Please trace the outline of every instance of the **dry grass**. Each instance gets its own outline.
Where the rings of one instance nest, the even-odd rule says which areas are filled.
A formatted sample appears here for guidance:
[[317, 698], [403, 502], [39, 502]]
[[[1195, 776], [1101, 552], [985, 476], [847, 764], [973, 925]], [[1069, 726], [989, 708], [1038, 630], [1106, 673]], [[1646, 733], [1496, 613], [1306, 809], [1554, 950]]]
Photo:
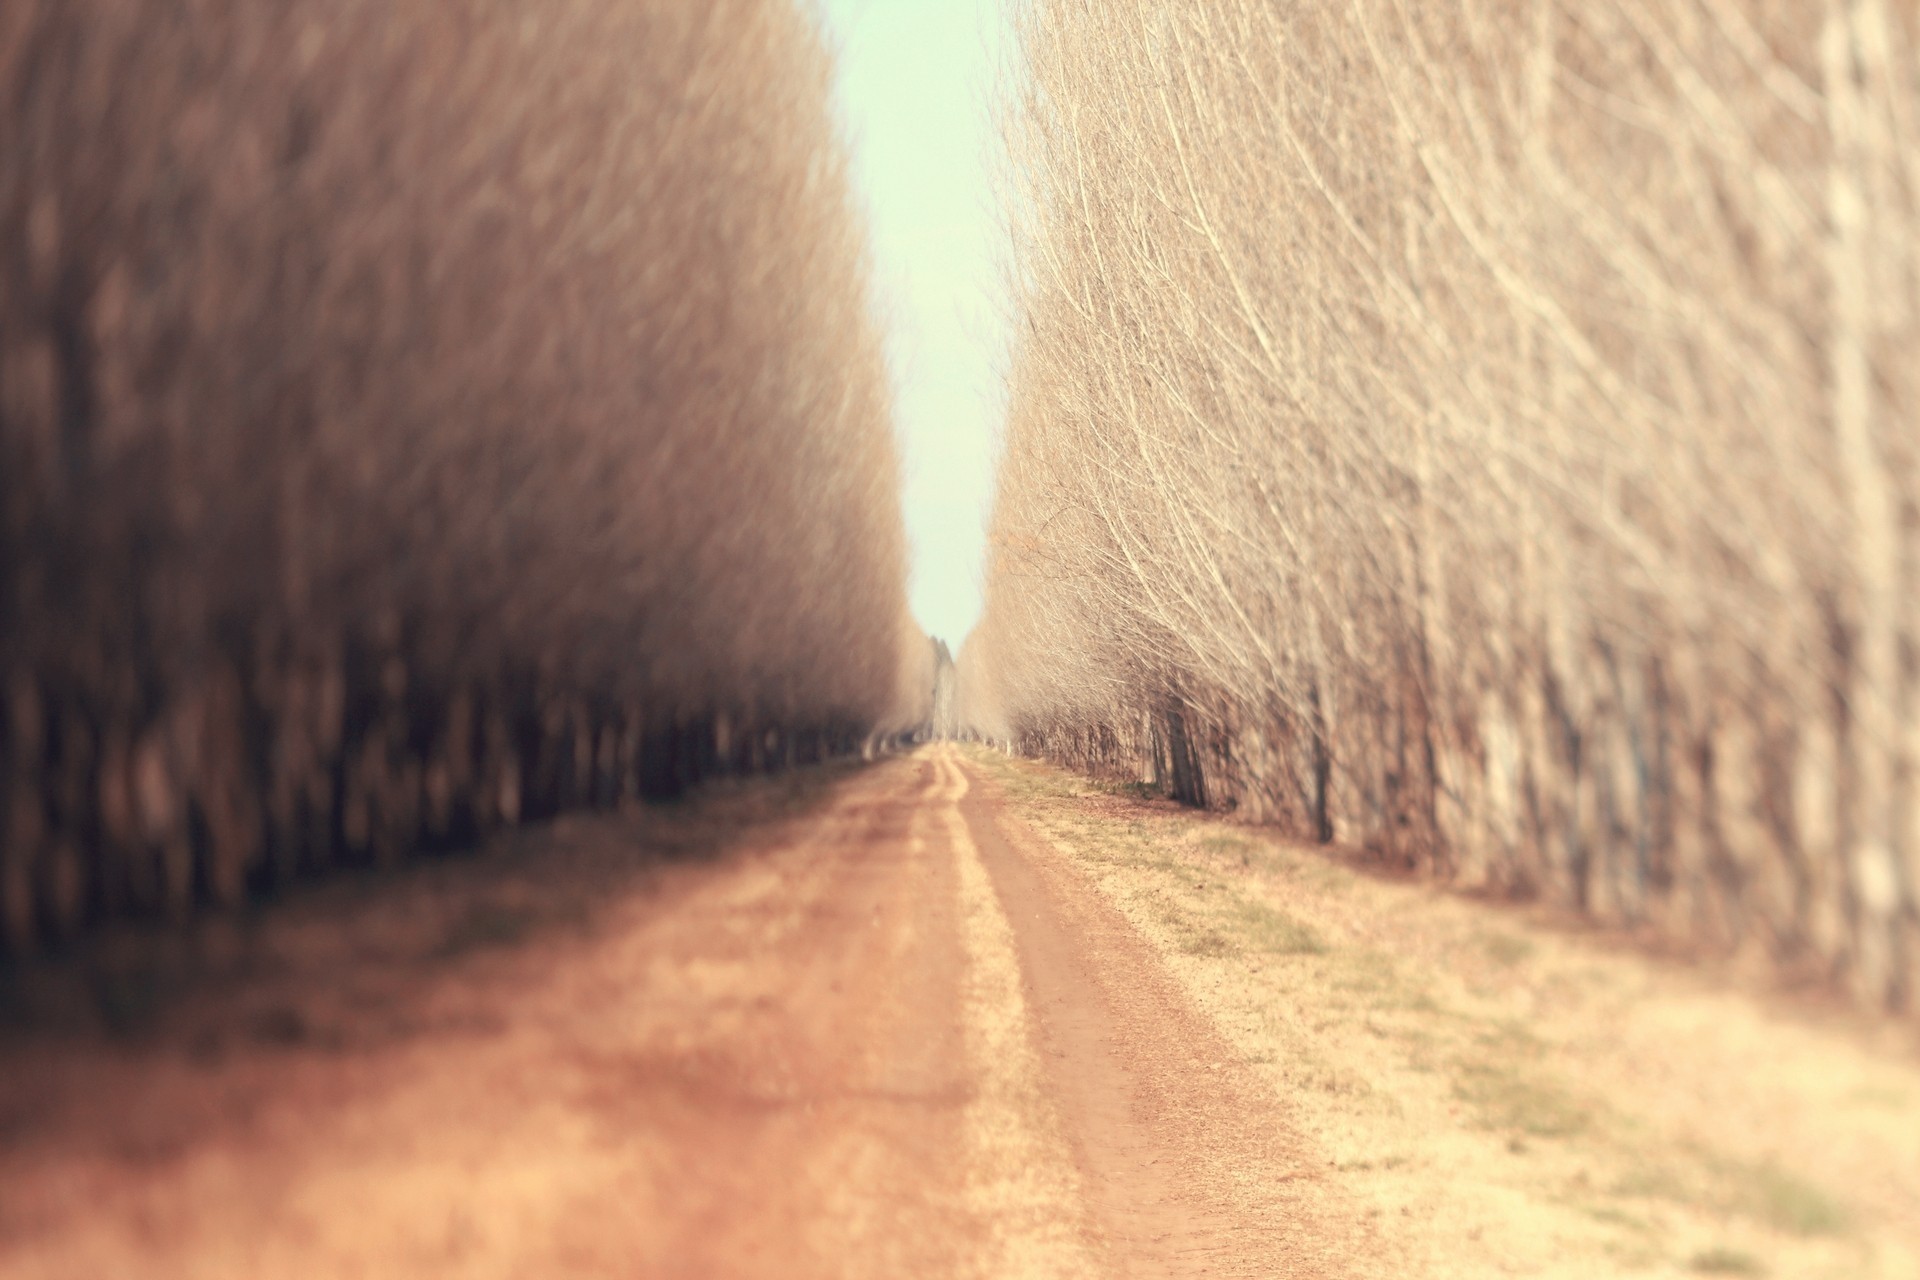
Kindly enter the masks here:
[[1124, 798], [1044, 766], [978, 751], [974, 756], [1063, 857], [1074, 859], [1162, 952], [1187, 994], [1295, 1107], [1297, 1121], [1319, 1146], [1330, 1191], [1376, 1219], [1404, 1274], [1465, 1277], [1508, 1272], [1555, 1276], [1720, 1274], [1903, 1277], [1920, 1265], [1920, 1050], [1908, 1033], [1774, 992], [1733, 970], [1651, 959], [1550, 910], [1492, 905], [1169, 805]]

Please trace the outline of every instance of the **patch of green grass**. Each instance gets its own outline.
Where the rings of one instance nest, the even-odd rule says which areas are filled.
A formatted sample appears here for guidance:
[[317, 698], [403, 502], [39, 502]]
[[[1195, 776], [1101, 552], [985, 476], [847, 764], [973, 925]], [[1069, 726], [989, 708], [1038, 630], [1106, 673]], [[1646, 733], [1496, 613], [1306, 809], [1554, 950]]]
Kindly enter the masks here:
[[1854, 1215], [1831, 1193], [1770, 1162], [1746, 1163], [1729, 1160], [1709, 1152], [1695, 1151], [1692, 1172], [1666, 1165], [1644, 1164], [1634, 1168], [1611, 1188], [1614, 1195], [1658, 1199], [1681, 1205], [1733, 1213], [1787, 1234], [1805, 1237], [1842, 1235], [1851, 1229]]
[[1546, 1046], [1528, 1022], [1515, 1018], [1498, 1018], [1481, 1023], [1473, 1035], [1474, 1044], [1491, 1054], [1506, 1059], [1522, 1058], [1528, 1060], [1536, 1060], [1542, 1056]]
[[1156, 913], [1161, 922], [1173, 936], [1176, 948], [1181, 954], [1210, 958], [1221, 958], [1241, 955], [1242, 950], [1220, 930], [1176, 903], [1168, 903], [1163, 900]]
[[1217, 930], [1204, 928], [1197, 930], [1181, 928], [1179, 932], [1179, 950], [1184, 954], [1207, 958], [1220, 958], [1237, 957], [1244, 954], [1244, 948]]
[[1596, 1107], [1552, 1080], [1526, 1072], [1510, 1064], [1474, 1060], [1457, 1066], [1453, 1095], [1474, 1109], [1484, 1126], [1537, 1138], [1562, 1138], [1580, 1135], [1591, 1127]]
[[1359, 881], [1353, 871], [1325, 856], [1309, 855], [1298, 860], [1294, 865], [1294, 872], [1302, 885], [1313, 892], [1334, 896], [1350, 895]]
[[1481, 942], [1486, 955], [1495, 963], [1503, 967], [1512, 968], [1531, 957], [1535, 950], [1535, 943], [1520, 935], [1504, 933], [1491, 933], [1482, 936]]
[[1241, 899], [1235, 903], [1232, 919], [1234, 930], [1245, 938], [1250, 949], [1268, 955], [1321, 955], [1328, 951], [1327, 944], [1312, 927], [1269, 905], [1255, 900]]
[[1765, 1268], [1761, 1262], [1750, 1254], [1722, 1246], [1718, 1246], [1695, 1253], [1688, 1261], [1689, 1269], [1702, 1274], [1756, 1276], [1765, 1275]]
[[1655, 1228], [1645, 1218], [1614, 1205], [1602, 1204], [1582, 1204], [1577, 1206], [1583, 1214], [1595, 1221], [1629, 1230], [1642, 1235], [1653, 1235]]
[[1405, 994], [1398, 969], [1390, 957], [1374, 951], [1356, 953], [1343, 957], [1343, 963], [1330, 980], [1331, 987], [1339, 992], [1366, 997], [1375, 997], [1374, 1003], [1386, 1003], [1388, 998], [1400, 999]]
[[1149, 843], [1118, 838], [1096, 831], [1086, 831], [1068, 835], [1049, 830], [1049, 834], [1064, 844], [1081, 860], [1105, 866], [1158, 872], [1171, 876], [1185, 875], [1189, 871], [1183, 864], [1167, 856]]
[[[1208, 957], [1237, 957], [1249, 954], [1281, 956], [1322, 955], [1328, 946], [1312, 928], [1268, 904], [1232, 895], [1222, 904], [1169, 905], [1161, 909], [1161, 920], [1173, 933], [1179, 948], [1184, 954]], [[1219, 892], [1221, 885], [1187, 882], [1180, 886], [1190, 894]]]
[[1663, 1165], [1642, 1164], [1636, 1166], [1616, 1181], [1610, 1189], [1612, 1195], [1641, 1199], [1656, 1199], [1684, 1205], [1696, 1204], [1701, 1198], [1678, 1171]]
[[1735, 1193], [1735, 1207], [1771, 1227], [1787, 1233], [1804, 1237], [1841, 1235], [1850, 1227], [1852, 1215], [1838, 1200], [1819, 1187], [1771, 1163], [1735, 1167], [1731, 1172]]

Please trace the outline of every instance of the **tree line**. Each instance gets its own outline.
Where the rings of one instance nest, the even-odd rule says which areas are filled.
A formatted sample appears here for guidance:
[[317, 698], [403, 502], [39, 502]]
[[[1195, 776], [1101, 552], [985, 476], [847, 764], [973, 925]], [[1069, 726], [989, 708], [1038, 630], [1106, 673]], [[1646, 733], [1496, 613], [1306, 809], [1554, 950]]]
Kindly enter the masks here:
[[1920, 15], [1884, 0], [1784, 5], [1751, 0], [1472, 0], [1279, 7], [1258, 0], [1032, 0], [1020, 9], [1021, 66], [1007, 120], [1017, 333], [983, 622], [959, 655], [961, 715], [977, 732], [1078, 766], [1150, 778], [1176, 797], [1349, 844], [1460, 884], [1567, 903], [1606, 921], [1767, 958], [1896, 1008], [1920, 1005], [1920, 93]]
[[514, 5], [500, 0], [284, 5], [232, 0], [9, 0], [0, 13], [0, 921], [8, 948], [28, 952], [103, 916], [187, 913], [339, 864], [383, 864], [563, 809], [675, 794], [702, 777], [852, 751], [927, 720], [932, 656], [909, 617], [889, 394], [817, 16], [792, 0]]

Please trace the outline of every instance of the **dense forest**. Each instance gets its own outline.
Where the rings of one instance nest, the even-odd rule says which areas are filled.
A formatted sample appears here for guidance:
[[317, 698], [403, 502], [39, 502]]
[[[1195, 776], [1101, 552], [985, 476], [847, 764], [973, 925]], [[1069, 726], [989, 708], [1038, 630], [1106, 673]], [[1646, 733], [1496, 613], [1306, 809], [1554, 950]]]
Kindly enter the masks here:
[[961, 717], [978, 733], [1075, 765], [1152, 781], [1177, 798], [1354, 845], [1461, 885], [1564, 902], [1603, 920], [1770, 959], [1894, 1007], [1920, 1005], [1920, 185], [1920, 17], [1890, 0], [1604, 0], [1276, 6], [1257, 0], [1035, 0], [1021, 10], [1021, 69], [1008, 120], [1017, 325], [984, 620], [959, 656]]
[[909, 618], [889, 393], [830, 90], [832, 66], [812, 11], [790, 0], [513, 5], [494, 0], [299, 6], [228, 0], [8, 0], [0, 13], [0, 914], [8, 947], [28, 951], [105, 915], [186, 913], [340, 863], [380, 864], [574, 806], [674, 794], [702, 776], [855, 750], [928, 718], [933, 657]]

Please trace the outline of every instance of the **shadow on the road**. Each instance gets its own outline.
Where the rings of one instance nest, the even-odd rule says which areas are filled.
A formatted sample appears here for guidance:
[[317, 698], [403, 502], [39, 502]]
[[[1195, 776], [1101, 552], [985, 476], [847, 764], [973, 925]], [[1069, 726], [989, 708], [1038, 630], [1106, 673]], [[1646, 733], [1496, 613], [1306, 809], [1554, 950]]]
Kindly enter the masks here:
[[440, 980], [505, 953], [591, 936], [608, 909], [651, 890], [670, 866], [722, 861], [823, 807], [863, 764], [844, 760], [772, 776], [713, 781], [686, 799], [610, 813], [578, 813], [502, 833], [472, 850], [386, 871], [347, 872], [295, 887], [239, 912], [173, 925], [156, 922], [117, 925], [53, 957], [0, 968], [0, 1145], [35, 1106], [18, 1065], [38, 1049], [177, 1052], [211, 1063], [239, 1045], [345, 1051], [404, 1037], [447, 1016]]

